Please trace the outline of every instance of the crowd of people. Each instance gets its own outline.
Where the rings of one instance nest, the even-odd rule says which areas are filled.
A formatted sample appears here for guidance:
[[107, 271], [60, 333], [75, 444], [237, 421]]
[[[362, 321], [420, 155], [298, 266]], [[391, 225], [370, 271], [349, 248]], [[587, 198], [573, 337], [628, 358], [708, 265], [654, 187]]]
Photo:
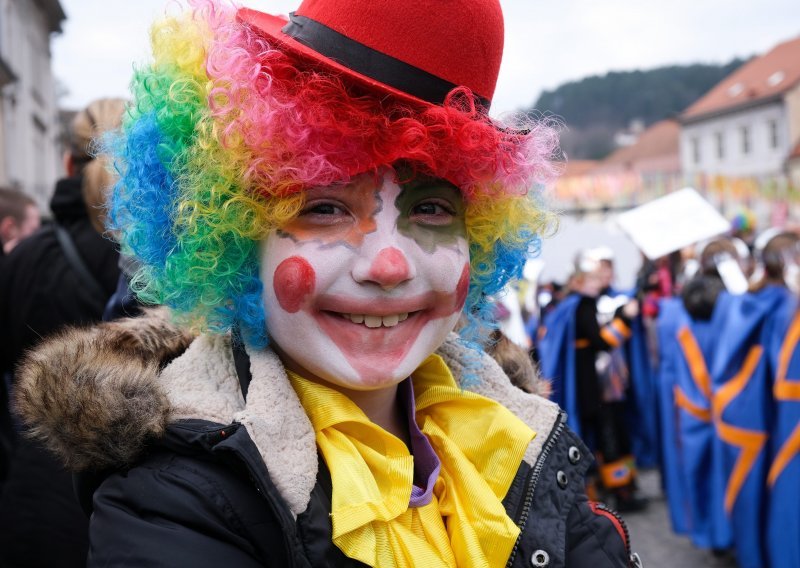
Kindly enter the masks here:
[[426, 566], [549, 566], [640, 567], [620, 515], [586, 496], [584, 478], [593, 458], [537, 375], [528, 355], [495, 333], [493, 296], [521, 273], [529, 251], [552, 218], [534, 192], [556, 175], [557, 133], [547, 121], [524, 116], [496, 119], [488, 115], [503, 49], [503, 19], [498, 0], [459, 0], [444, 9], [437, 3], [306, 0], [287, 18], [211, 0], [190, 0], [185, 8], [158, 21], [151, 32], [153, 58], [134, 73], [131, 100], [100, 99], [76, 114], [64, 170], [51, 201], [52, 222], [38, 230], [34, 207], [12, 191], [0, 216], [5, 255], [0, 268], [0, 320], [6, 339], [0, 347], [3, 381], [3, 450], [0, 477], [0, 567], [79, 566]]
[[[634, 291], [615, 289], [613, 251], [589, 247], [577, 256], [569, 282], [529, 288], [523, 307], [502, 299], [551, 219], [531, 190], [552, 181], [558, 134], [546, 123], [522, 116], [502, 122], [487, 115], [502, 54], [503, 23], [498, 0], [458, 0], [448, 11], [431, 2], [305, 1], [288, 19], [211, 0], [191, 0], [185, 10], [157, 22], [152, 33], [153, 59], [133, 76], [131, 100], [98, 99], [74, 116], [63, 171], [50, 203], [52, 221], [41, 227], [36, 203], [17, 191], [0, 189], [0, 373], [0, 567], [88, 566], [469, 566], [635, 568], [642, 565], [619, 514], [648, 507], [638, 490], [637, 470], [660, 466], [674, 530], [703, 548], [735, 550], [740, 567], [800, 566], [800, 395], [799, 236], [791, 231], [769, 230], [748, 243], [727, 235], [666, 258], [644, 261]], [[505, 326], [510, 320], [527, 325], [521, 334]]]
[[800, 236], [794, 231], [773, 228], [741, 238], [732, 232], [652, 261], [644, 259], [633, 290], [621, 291], [612, 287], [614, 255], [607, 247], [586, 248], [576, 256], [572, 275], [566, 283], [534, 286], [525, 294], [539, 302], [522, 302], [528, 338], [544, 378], [550, 380], [554, 399], [570, 413], [570, 425], [582, 435], [597, 456], [596, 487], [621, 510], [639, 510], [648, 504], [637, 495], [636, 466], [659, 467], [674, 532], [688, 535], [696, 546], [720, 552], [732, 550], [740, 567], [800, 566], [800, 384], [798, 293], [800, 289]]

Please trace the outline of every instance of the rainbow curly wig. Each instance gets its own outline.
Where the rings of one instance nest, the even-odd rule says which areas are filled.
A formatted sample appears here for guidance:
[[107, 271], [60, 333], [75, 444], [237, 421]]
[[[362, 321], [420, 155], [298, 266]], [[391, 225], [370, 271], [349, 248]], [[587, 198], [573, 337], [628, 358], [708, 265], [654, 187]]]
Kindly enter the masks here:
[[124, 252], [139, 259], [142, 268], [133, 276], [132, 287], [144, 302], [169, 305], [178, 317], [202, 330], [224, 333], [237, 325], [247, 343], [260, 347], [267, 343], [258, 256], [258, 241], [297, 215], [303, 203], [303, 189], [348, 181], [352, 176], [402, 161], [422, 173], [447, 179], [460, 188], [466, 204], [466, 220], [471, 258], [471, 281], [465, 311], [471, 322], [461, 334], [474, 335], [480, 321], [489, 320], [488, 297], [500, 291], [509, 280], [520, 277], [525, 260], [538, 246], [538, 236], [547, 226], [551, 217], [538, 205], [534, 188], [551, 180], [554, 174], [551, 158], [557, 147], [557, 132], [547, 124], [526, 119], [502, 125], [478, 109], [465, 89], [454, 90], [444, 104], [416, 108], [361, 91], [328, 72], [305, 67], [236, 18], [236, 8], [211, 0], [191, 0], [185, 12], [158, 22], [151, 31], [153, 62], [136, 70], [132, 85], [133, 100], [120, 132], [107, 142], [120, 176], [109, 205], [111, 228], [119, 233]]

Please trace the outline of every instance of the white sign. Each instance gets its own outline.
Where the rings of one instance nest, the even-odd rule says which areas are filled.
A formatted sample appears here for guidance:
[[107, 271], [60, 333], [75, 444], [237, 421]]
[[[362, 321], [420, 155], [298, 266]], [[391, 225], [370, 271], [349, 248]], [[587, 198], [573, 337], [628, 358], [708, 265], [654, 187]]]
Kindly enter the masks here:
[[719, 274], [727, 290], [734, 295], [741, 295], [748, 291], [749, 284], [747, 278], [743, 273], [738, 262], [733, 258], [726, 254], [723, 258], [715, 262]]
[[653, 260], [690, 245], [725, 233], [730, 230], [730, 223], [693, 188], [685, 188], [618, 215], [616, 221], [620, 227], [649, 259]]

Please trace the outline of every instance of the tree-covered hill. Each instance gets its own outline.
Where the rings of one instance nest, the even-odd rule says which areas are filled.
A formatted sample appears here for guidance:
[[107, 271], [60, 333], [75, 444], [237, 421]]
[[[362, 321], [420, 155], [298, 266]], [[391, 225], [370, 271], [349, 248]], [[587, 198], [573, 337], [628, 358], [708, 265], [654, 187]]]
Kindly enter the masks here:
[[544, 91], [531, 110], [541, 113], [552, 114], [562, 118], [567, 128], [562, 136], [562, 145], [565, 152], [572, 159], [600, 159], [614, 149], [613, 135], [620, 130], [626, 128], [634, 121], [642, 121], [646, 127], [657, 121], [680, 113], [743, 63], [742, 59], [736, 59], [724, 65], [698, 64], [682, 66], [667, 66], [645, 71], [610, 72], [603, 76], [591, 76], [577, 81], [566, 83], [551, 91]]

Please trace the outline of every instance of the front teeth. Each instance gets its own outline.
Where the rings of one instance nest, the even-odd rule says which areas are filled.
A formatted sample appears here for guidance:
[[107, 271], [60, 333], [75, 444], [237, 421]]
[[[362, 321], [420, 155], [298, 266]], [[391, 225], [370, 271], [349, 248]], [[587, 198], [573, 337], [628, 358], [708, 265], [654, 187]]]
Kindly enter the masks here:
[[409, 313], [402, 313], [398, 314], [395, 314], [383, 316], [379, 316], [356, 314], [342, 314], [342, 316], [357, 324], [363, 324], [370, 328], [389, 327], [393, 327], [408, 318]]
[[397, 325], [399, 322], [399, 315], [391, 315], [389, 316], [384, 316], [382, 319], [382, 325], [385, 327], [391, 327]]

